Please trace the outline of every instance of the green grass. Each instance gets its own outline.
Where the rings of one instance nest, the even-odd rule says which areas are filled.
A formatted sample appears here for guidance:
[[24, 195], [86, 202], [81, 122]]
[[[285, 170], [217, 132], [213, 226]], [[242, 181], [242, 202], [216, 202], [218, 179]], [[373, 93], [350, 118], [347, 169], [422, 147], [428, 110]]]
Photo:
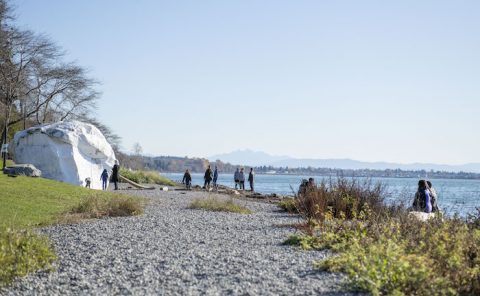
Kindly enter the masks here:
[[124, 197], [124, 195], [119, 194], [88, 189], [78, 186], [41, 178], [35, 178], [20, 176], [13, 178], [0, 173], [0, 225], [14, 226], [20, 228], [45, 225], [54, 223], [61, 219], [62, 215], [68, 212], [84, 200], [90, 198], [113, 199]]
[[0, 286], [9, 283], [16, 277], [23, 276], [33, 271], [41, 269], [51, 269], [52, 263], [56, 260], [56, 256], [53, 251], [47, 238], [36, 234], [29, 230], [21, 230], [4, 227], [0, 227]]
[[252, 212], [247, 208], [241, 206], [235, 203], [232, 199], [226, 200], [219, 199], [214, 197], [210, 197], [206, 199], [194, 199], [190, 205], [190, 208], [195, 209], [202, 209], [210, 211], [217, 211], [230, 212], [244, 214], [251, 214]]
[[88, 189], [78, 186], [46, 179], [21, 176], [11, 177], [0, 173], [0, 285], [8, 284], [14, 278], [39, 269], [49, 269], [55, 258], [54, 253], [47, 239], [34, 233], [33, 228], [39, 226], [43, 226], [59, 222], [76, 222], [81, 219], [88, 218], [96, 218], [104, 216], [115, 216], [136, 215], [143, 212], [143, 199], [128, 196], [116, 193]]
[[124, 168], [120, 168], [120, 175], [130, 180], [140, 184], [155, 184], [159, 185], [174, 186], [178, 184], [169, 179], [165, 177], [160, 175], [157, 171], [129, 170]]

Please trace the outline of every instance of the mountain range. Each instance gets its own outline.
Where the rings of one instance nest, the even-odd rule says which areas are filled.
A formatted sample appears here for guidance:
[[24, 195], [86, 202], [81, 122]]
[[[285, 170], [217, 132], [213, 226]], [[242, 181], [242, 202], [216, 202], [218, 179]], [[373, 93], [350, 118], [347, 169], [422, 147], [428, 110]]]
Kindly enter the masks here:
[[480, 173], [480, 163], [470, 163], [459, 165], [452, 165], [428, 163], [418, 163], [404, 164], [388, 162], [368, 162], [349, 159], [307, 159], [295, 158], [287, 156], [274, 156], [261, 151], [254, 151], [248, 150], [239, 150], [229, 153], [214, 155], [207, 158], [211, 161], [219, 160], [237, 165], [258, 166], [288, 167], [295, 168], [305, 167], [324, 168], [349, 169], [377, 169], [381, 170], [388, 169], [415, 170], [459, 172], [471, 172]]

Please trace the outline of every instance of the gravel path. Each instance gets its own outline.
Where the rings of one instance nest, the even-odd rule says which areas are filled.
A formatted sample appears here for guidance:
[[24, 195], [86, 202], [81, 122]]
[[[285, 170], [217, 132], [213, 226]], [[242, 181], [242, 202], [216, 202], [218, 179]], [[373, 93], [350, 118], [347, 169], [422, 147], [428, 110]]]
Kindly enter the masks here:
[[298, 218], [277, 211], [276, 206], [260, 202], [237, 201], [255, 212], [249, 215], [188, 209], [189, 204], [194, 197], [206, 197], [207, 193], [191, 192], [165, 192], [156, 191], [131, 191], [131, 193], [147, 197], [150, 201], [144, 215], [138, 217], [112, 218], [89, 221], [73, 225], [60, 225], [42, 229], [53, 241], [59, 260], [55, 272], [40, 272], [19, 280], [5, 290], [0, 290], [0, 294], [11, 295], [101, 295], [108, 294], [215, 295], [288, 295], [294, 294], [303, 295], [323, 294], [328, 295], [348, 295], [340, 289], [341, 275], [312, 270], [312, 261], [325, 258], [326, 253], [315, 251], [303, 251], [280, 244], [295, 230], [278, 225], [297, 222]]

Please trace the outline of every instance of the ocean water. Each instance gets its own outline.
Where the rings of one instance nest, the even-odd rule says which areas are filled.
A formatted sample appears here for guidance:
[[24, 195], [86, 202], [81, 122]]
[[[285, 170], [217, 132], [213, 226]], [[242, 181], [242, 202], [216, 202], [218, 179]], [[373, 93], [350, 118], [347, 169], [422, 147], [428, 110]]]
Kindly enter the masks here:
[[[433, 186], [437, 192], [439, 199], [438, 203], [441, 210], [450, 215], [457, 213], [464, 217], [468, 214], [476, 212], [476, 208], [480, 206], [480, 180], [435, 179], [431, 179]], [[291, 195], [297, 191], [302, 179], [307, 179], [313, 176], [318, 184], [324, 178], [328, 180], [329, 177], [315, 176], [287, 175], [267, 175], [255, 174], [255, 191], [262, 193], [276, 193], [282, 195]], [[418, 179], [412, 178], [370, 178], [373, 183], [380, 182], [386, 185], [386, 202], [404, 202], [410, 205], [417, 188]], [[234, 187], [233, 174], [219, 174], [219, 178], [218, 183], [225, 186]], [[199, 185], [203, 186], [203, 174], [192, 174], [192, 181], [193, 185]], [[169, 178], [176, 181], [181, 181], [184, 175], [180, 173], [165, 173], [164, 175]], [[249, 189], [248, 181], [245, 187]]]

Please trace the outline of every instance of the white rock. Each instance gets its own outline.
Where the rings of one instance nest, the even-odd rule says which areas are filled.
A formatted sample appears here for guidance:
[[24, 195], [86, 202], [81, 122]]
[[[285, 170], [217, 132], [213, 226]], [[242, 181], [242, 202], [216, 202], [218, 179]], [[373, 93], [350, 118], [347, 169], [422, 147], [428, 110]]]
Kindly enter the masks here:
[[41, 171], [31, 164], [18, 164], [20, 165], [15, 165], [5, 168], [4, 173], [8, 174], [9, 175], [20, 175], [34, 177], [40, 177], [41, 175]]
[[417, 220], [425, 222], [431, 218], [435, 217], [435, 213], [428, 213], [416, 211], [413, 211], [408, 213], [409, 216], [417, 219]]
[[42, 171], [43, 177], [73, 184], [84, 186], [86, 177], [91, 179], [91, 188], [96, 189], [102, 189], [100, 177], [103, 170], [106, 168], [110, 175], [115, 159], [114, 151], [101, 132], [93, 125], [77, 121], [70, 121], [66, 122], [59, 122], [30, 128], [16, 133], [10, 148], [14, 157], [14, 161], [18, 164], [30, 163]]

